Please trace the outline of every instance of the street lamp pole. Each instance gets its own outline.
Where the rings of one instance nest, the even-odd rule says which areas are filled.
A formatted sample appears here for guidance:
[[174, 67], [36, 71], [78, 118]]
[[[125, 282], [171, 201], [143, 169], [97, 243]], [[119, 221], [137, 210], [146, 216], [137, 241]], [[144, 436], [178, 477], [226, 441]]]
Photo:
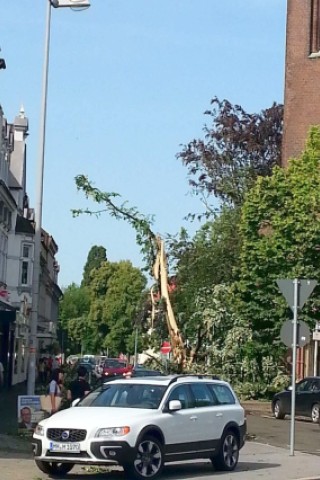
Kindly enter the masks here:
[[45, 141], [47, 106], [48, 75], [49, 67], [50, 30], [51, 24], [51, 4], [49, 0], [47, 4], [44, 60], [42, 78], [42, 92], [40, 122], [39, 151], [37, 170], [36, 196], [35, 211], [35, 224], [34, 247], [34, 251], [32, 291], [32, 301], [31, 320], [29, 342], [29, 356], [27, 386], [27, 395], [34, 395], [36, 375], [36, 358], [39, 300], [41, 261], [41, 241], [42, 219], [43, 189], [44, 165]]
[[43, 189], [44, 167], [45, 143], [47, 108], [48, 74], [49, 70], [50, 35], [51, 23], [51, 6], [57, 8], [61, 7], [78, 8], [88, 8], [90, 5], [90, 0], [47, 0], [47, 6], [45, 36], [44, 60], [42, 78], [42, 91], [40, 121], [39, 150], [37, 169], [36, 198], [35, 207], [35, 223], [34, 246], [33, 277], [32, 286], [32, 300], [31, 319], [29, 341], [29, 354], [27, 384], [27, 395], [33, 395], [35, 390], [36, 370], [37, 329], [38, 325], [40, 284], [41, 262], [41, 242], [42, 220]]

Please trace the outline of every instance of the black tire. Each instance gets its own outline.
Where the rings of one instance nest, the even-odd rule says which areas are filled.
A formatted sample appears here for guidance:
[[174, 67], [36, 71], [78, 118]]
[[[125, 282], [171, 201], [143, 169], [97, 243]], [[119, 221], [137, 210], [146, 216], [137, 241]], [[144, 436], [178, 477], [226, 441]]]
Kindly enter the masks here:
[[283, 410], [282, 404], [280, 400], [276, 400], [273, 407], [273, 412], [276, 419], [283, 419], [285, 418], [285, 414]]
[[313, 423], [319, 423], [319, 419], [320, 415], [319, 416], [320, 411], [320, 407], [319, 403], [315, 403], [312, 407], [311, 414], [311, 418]]
[[162, 473], [164, 462], [163, 444], [156, 438], [152, 436], [144, 436], [138, 443], [135, 450], [135, 456], [131, 464], [122, 465], [126, 475], [129, 480], [133, 479], [138, 480], [154, 479], [159, 477]]
[[56, 477], [63, 476], [70, 472], [74, 465], [73, 463], [50, 462], [45, 462], [40, 460], [35, 460], [35, 462], [38, 468], [43, 472], [52, 476]]
[[239, 440], [237, 434], [232, 430], [228, 430], [223, 434], [221, 445], [219, 451], [217, 455], [211, 458], [212, 463], [216, 471], [233, 471], [236, 467], [238, 463], [239, 455]]

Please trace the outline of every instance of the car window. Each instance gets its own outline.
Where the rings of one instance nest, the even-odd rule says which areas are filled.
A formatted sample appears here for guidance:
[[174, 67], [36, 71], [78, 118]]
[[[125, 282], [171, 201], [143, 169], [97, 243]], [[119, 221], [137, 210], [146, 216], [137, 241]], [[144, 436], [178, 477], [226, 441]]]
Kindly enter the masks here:
[[181, 403], [182, 409], [192, 408], [194, 406], [189, 392], [188, 387], [187, 385], [182, 385], [175, 387], [170, 394], [168, 398], [168, 402], [172, 400], [179, 400]]
[[209, 388], [213, 393], [217, 399], [219, 405], [226, 405], [235, 404], [235, 399], [231, 391], [226, 385], [220, 384], [208, 384]]
[[311, 391], [312, 383], [312, 381], [308, 379], [306, 380], [304, 380], [299, 383], [298, 384], [296, 387], [296, 391], [302, 393], [302, 392], [306, 392]]
[[215, 405], [215, 402], [213, 397], [210, 391], [205, 383], [190, 383], [190, 388], [194, 397], [195, 401], [195, 407], [203, 407]]
[[158, 408], [166, 388], [165, 386], [158, 385], [138, 384], [122, 383], [118, 382], [115, 384], [104, 385], [86, 396], [84, 399], [79, 402], [78, 406], [108, 407], [129, 408], [156, 409]]

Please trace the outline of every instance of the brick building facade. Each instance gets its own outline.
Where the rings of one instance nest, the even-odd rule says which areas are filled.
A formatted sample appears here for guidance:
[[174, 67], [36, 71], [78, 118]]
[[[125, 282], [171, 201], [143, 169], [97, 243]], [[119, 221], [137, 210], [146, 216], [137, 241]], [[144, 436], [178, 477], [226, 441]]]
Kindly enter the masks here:
[[287, 0], [287, 18], [286, 51], [284, 115], [284, 127], [282, 161], [282, 165], [286, 166], [289, 158], [299, 156], [303, 150], [309, 129], [311, 125], [320, 125], [320, 0]]

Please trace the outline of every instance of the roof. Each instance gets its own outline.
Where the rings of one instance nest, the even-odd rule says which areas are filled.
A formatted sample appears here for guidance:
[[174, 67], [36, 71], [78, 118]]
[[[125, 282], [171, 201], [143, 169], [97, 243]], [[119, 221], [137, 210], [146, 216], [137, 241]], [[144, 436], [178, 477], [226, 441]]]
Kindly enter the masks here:
[[104, 383], [109, 385], [110, 383], [122, 381], [126, 383], [140, 384], [144, 384], [163, 385], [168, 386], [173, 383], [178, 383], [187, 382], [189, 383], [203, 381], [208, 381], [222, 383], [226, 383], [216, 377], [212, 375], [190, 374], [192, 375], [178, 375], [156, 376], [146, 376], [126, 378], [124, 377], [109, 381]]

